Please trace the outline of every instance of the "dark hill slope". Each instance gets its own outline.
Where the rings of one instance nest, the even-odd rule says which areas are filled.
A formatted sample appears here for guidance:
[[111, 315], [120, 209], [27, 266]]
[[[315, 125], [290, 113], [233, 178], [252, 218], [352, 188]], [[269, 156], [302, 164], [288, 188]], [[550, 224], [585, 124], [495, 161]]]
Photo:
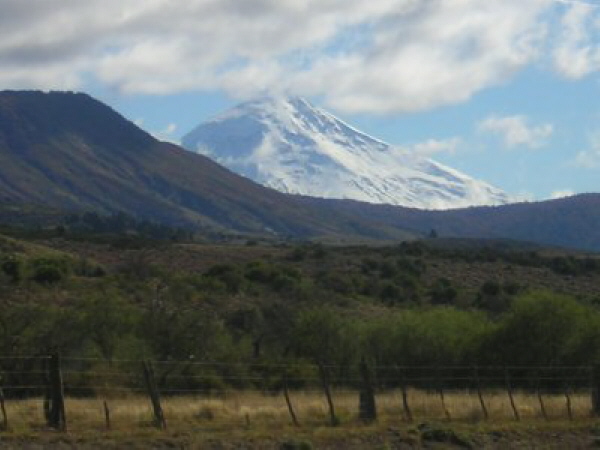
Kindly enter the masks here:
[[355, 219], [343, 213], [334, 213], [302, 203], [297, 199], [260, 186], [227, 170], [205, 157], [184, 150], [177, 146], [158, 141], [107, 106], [84, 94], [0, 91], [0, 201], [13, 204], [39, 204], [48, 207], [69, 210], [96, 210], [102, 212], [124, 211], [142, 217], [178, 225], [216, 226], [239, 231], [256, 232], [272, 231], [296, 236], [337, 235], [362, 235], [391, 238], [406, 237], [407, 233], [400, 230], [380, 226], [369, 220]]
[[580, 249], [600, 251], [600, 194], [583, 194], [572, 197], [538, 202], [513, 204], [493, 207], [479, 207], [442, 211], [429, 211], [380, 205], [374, 205], [350, 201], [327, 200], [304, 198], [305, 203], [324, 210], [347, 214], [377, 221], [392, 227], [397, 226], [424, 233], [434, 228], [440, 236], [479, 238], [505, 238]]

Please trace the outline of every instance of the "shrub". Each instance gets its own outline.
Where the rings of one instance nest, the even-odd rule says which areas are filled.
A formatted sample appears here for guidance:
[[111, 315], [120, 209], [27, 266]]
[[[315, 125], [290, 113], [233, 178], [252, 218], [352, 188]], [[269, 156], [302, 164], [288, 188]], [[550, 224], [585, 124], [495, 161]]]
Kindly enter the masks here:
[[449, 280], [445, 278], [439, 278], [434, 284], [429, 291], [429, 296], [431, 303], [436, 304], [450, 304], [454, 303], [458, 295], [458, 291], [454, 288]]
[[500, 294], [501, 292], [501, 287], [499, 283], [495, 281], [489, 280], [488, 280], [481, 286], [480, 291], [483, 295], [492, 296], [496, 296]]
[[392, 282], [387, 282], [387, 281], [382, 284], [381, 289], [379, 295], [384, 302], [388, 304], [394, 304], [403, 301], [402, 291], [397, 285]]
[[64, 279], [65, 275], [57, 265], [48, 264], [36, 266], [31, 276], [31, 279], [38, 283], [43, 284], [54, 284]]
[[67, 278], [71, 268], [71, 264], [68, 258], [51, 256], [35, 258], [29, 263], [30, 269], [30, 279], [41, 284], [55, 284]]
[[11, 257], [7, 257], [0, 262], [0, 270], [8, 277], [10, 281], [14, 283], [18, 283], [22, 278], [22, 262], [14, 256], [9, 256]]
[[205, 272], [204, 276], [208, 278], [212, 278], [222, 282], [228, 292], [232, 294], [236, 294], [240, 292], [244, 284], [244, 278], [239, 269], [232, 265], [228, 264], [220, 264], [212, 267]]

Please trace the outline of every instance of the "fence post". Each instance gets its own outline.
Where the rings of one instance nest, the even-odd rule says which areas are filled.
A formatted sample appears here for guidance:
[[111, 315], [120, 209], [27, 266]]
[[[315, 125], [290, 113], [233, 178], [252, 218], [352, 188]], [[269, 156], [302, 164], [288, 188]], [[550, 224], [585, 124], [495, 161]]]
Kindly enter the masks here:
[[505, 376], [506, 386], [510, 402], [513, 412], [516, 421], [520, 421], [520, 417], [514, 400], [510, 379], [509, 372], [508, 368], [505, 367]]
[[600, 416], [600, 365], [595, 365], [592, 369], [592, 392], [591, 396], [592, 410], [593, 415], [597, 417]]
[[565, 385], [564, 393], [566, 402], [566, 406], [568, 417], [570, 421], [573, 421], [573, 415], [571, 399], [571, 390], [569, 386]]
[[285, 372], [283, 378], [283, 389], [284, 395], [288, 409], [289, 412], [292, 419], [293, 424], [297, 427], [299, 426], [299, 421], [298, 423], [297, 417], [294, 411], [289, 394], [288, 385], [287, 372]]
[[543, 419], [547, 421], [548, 417], [544, 402], [540, 384], [541, 384], [541, 376], [539, 372], [538, 373], [536, 386], [536, 390], [539, 404], [540, 404], [540, 408], [542, 415]]
[[377, 416], [376, 405], [373, 385], [371, 378], [371, 374], [364, 358], [362, 358], [359, 367], [362, 381], [359, 396], [359, 418], [366, 421], [371, 421], [376, 420]]
[[103, 403], [105, 420], [106, 430], [110, 430], [111, 428], [110, 414], [110, 410], [108, 406], [108, 404], [106, 400], [104, 400]]
[[408, 401], [407, 386], [405, 374], [403, 372], [400, 368], [400, 381], [402, 397], [403, 408], [406, 421], [410, 423], [414, 420], [410, 409]]
[[479, 370], [477, 366], [475, 366], [474, 369], [474, 374], [477, 391], [479, 400], [482, 410], [484, 418], [484, 420], [488, 420], [488, 413], [487, 408], [484, 401], [481, 388], [481, 384], [479, 374]]
[[328, 369], [322, 363], [318, 363], [318, 367], [323, 388], [328, 404], [330, 416], [330, 420], [331, 426], [335, 426], [339, 425], [339, 421], [336, 415], [332, 398], [330, 390], [330, 386]]
[[42, 360], [42, 369], [41, 371], [45, 387], [43, 401], [43, 409], [44, 417], [49, 427], [51, 422], [50, 407], [52, 395], [52, 390], [49, 375], [49, 357], [43, 357]]
[[444, 381], [441, 376], [440, 372], [442, 371], [438, 367], [436, 380], [437, 386], [437, 390], [440, 397], [441, 403], [442, 408], [447, 420], [450, 421], [451, 419], [451, 415], [446, 405], [444, 391]]
[[7, 430], [8, 428], [8, 419], [6, 410], [5, 405], [5, 399], [2, 387], [0, 387], [0, 407], [2, 414], [2, 430]]
[[158, 389], [155, 382], [154, 373], [151, 364], [147, 361], [143, 361], [143, 367], [144, 377], [146, 384], [148, 393], [152, 403], [154, 416], [155, 420], [155, 427], [162, 429], [166, 429], [166, 423], [161, 405], [160, 400]]
[[61, 361], [59, 352], [55, 352], [50, 356], [48, 369], [48, 373], [50, 392], [48, 418], [48, 424], [49, 426], [61, 431], [66, 431], [66, 418], [64, 400], [64, 389], [61, 368]]

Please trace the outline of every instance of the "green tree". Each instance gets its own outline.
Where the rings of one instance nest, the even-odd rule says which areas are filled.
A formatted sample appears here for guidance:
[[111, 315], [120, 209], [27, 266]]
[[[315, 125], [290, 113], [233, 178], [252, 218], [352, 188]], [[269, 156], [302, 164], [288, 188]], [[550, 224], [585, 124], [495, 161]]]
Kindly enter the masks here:
[[121, 298], [117, 292], [112, 292], [108, 293], [99, 293], [93, 294], [78, 305], [80, 310], [82, 326], [83, 326], [89, 339], [98, 349], [103, 358], [111, 362], [116, 352], [119, 345], [124, 339], [126, 335], [130, 335], [134, 329], [136, 320], [135, 309], [127, 302]]
[[335, 366], [340, 376], [347, 376], [358, 357], [357, 353], [359, 340], [354, 326], [349, 320], [340, 316], [339, 312], [328, 308], [317, 308], [303, 311], [299, 314], [295, 324], [292, 336], [292, 348], [298, 356], [306, 357], [321, 366]]
[[[481, 357], [485, 362], [519, 365], [554, 365], [573, 360], [572, 356], [581, 348], [582, 342], [591, 340], [592, 336], [599, 335], [596, 329], [598, 313], [569, 297], [548, 292], [534, 292], [516, 298], [512, 308], [498, 324], [494, 332], [490, 334], [481, 349]], [[590, 361], [578, 361], [586, 365]], [[592, 357], [588, 348], [588, 358]]]

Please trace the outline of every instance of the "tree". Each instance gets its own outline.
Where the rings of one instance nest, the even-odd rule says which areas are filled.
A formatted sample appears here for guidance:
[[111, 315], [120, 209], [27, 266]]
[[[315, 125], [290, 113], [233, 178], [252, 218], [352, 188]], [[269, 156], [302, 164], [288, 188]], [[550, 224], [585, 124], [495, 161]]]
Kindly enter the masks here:
[[123, 340], [126, 335], [131, 333], [135, 325], [135, 314], [133, 309], [129, 304], [119, 297], [118, 293], [114, 292], [109, 293], [95, 294], [80, 303], [79, 307], [81, 311], [81, 318], [84, 329], [87, 330], [89, 338], [99, 350], [103, 358], [111, 362], [119, 345]]
[[[511, 309], [499, 323], [496, 329], [482, 345], [482, 358], [485, 362], [518, 365], [556, 365], [569, 361], [574, 362], [572, 356], [580, 350], [583, 342], [591, 339], [593, 335], [600, 335], [597, 325], [598, 313], [569, 297], [547, 292], [534, 292], [516, 298]], [[593, 356], [588, 348], [586, 358], [577, 363], [588, 364]]]
[[341, 376], [347, 375], [352, 365], [356, 362], [358, 345], [358, 337], [353, 326], [348, 319], [342, 318], [338, 312], [328, 308], [316, 308], [301, 312], [296, 321], [292, 336], [292, 348], [297, 355], [309, 358], [318, 365], [329, 366], [336, 366]]

